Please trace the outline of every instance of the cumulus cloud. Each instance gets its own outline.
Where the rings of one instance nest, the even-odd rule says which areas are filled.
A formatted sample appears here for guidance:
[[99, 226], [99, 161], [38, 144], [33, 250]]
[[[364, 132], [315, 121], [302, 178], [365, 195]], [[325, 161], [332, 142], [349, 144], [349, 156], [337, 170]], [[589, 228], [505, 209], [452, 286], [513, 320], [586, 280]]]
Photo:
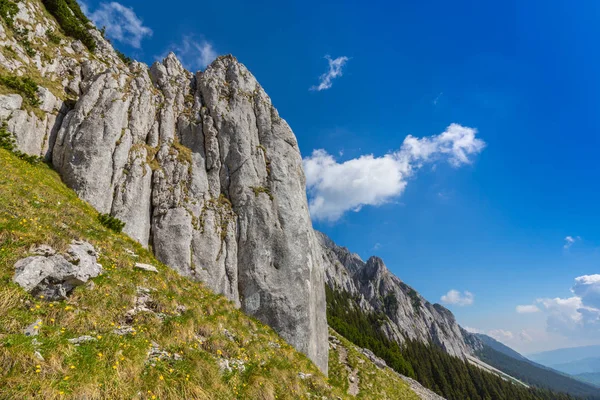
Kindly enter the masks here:
[[456, 290], [452, 289], [446, 294], [441, 297], [441, 301], [446, 304], [450, 304], [454, 305], [463, 306], [472, 305], [474, 301], [474, 296], [470, 291], [465, 291], [462, 293]]
[[181, 42], [170, 46], [168, 51], [160, 58], [164, 58], [169, 51], [174, 52], [185, 67], [191, 70], [203, 69], [207, 67], [211, 62], [217, 58], [218, 54], [211, 43], [204, 39], [198, 39], [191, 36], [184, 36]]
[[482, 334], [486, 332], [480, 329], [467, 326], [462, 327], [468, 332], [477, 334], [480, 333]]
[[471, 333], [480, 334], [484, 334], [489, 336], [501, 342], [508, 343], [512, 345], [520, 345], [531, 342], [533, 339], [531, 335], [528, 331], [523, 329], [517, 334], [512, 331], [504, 329], [491, 329], [487, 330], [470, 327], [464, 327], [465, 330]]
[[540, 309], [535, 305], [517, 305], [516, 308], [516, 312], [519, 313], [523, 314], [528, 313], [535, 313], [540, 311]]
[[583, 303], [588, 306], [600, 309], [600, 274], [596, 274], [592, 275], [586, 275], [575, 278], [575, 285], [573, 286], [572, 291], [575, 295], [582, 299]]
[[497, 340], [502, 341], [510, 340], [514, 338], [514, 335], [512, 331], [501, 329], [494, 329], [488, 331], [487, 334]]
[[342, 69], [349, 59], [347, 56], [343, 56], [333, 59], [328, 55], [324, 56], [328, 60], [329, 66], [329, 70], [325, 73], [320, 76], [319, 80], [319, 84], [311, 87], [310, 90], [319, 91], [326, 90], [332, 87], [332, 81], [336, 78], [342, 76]]
[[334, 221], [338, 219], [347, 211], [358, 211], [365, 205], [377, 206], [388, 202], [402, 194], [412, 174], [425, 164], [445, 160], [455, 167], [471, 163], [469, 156], [482, 152], [486, 142], [475, 137], [478, 130], [452, 123], [443, 133], [429, 137], [417, 138], [408, 134], [399, 150], [379, 157], [370, 154], [342, 162], [337, 162], [334, 156], [321, 149], [313, 151], [312, 155], [303, 159], [309, 197], [309, 206], [312, 219]]
[[564, 240], [565, 242], [563, 247], [564, 249], [568, 249], [577, 241], [581, 239], [579, 236], [574, 237], [572, 236], [566, 236]]
[[600, 274], [586, 275], [575, 278], [575, 284], [571, 290], [573, 296], [566, 298], [546, 298], [538, 299], [537, 302], [547, 315], [547, 319], [546, 323], [548, 331], [558, 333], [568, 337], [574, 338], [597, 337], [600, 335]]
[[521, 330], [519, 334], [519, 339], [523, 342], [531, 342], [533, 339], [530, 334], [526, 331], [525, 330]]
[[117, 41], [127, 44], [135, 48], [140, 48], [142, 40], [146, 37], [150, 37], [153, 32], [149, 27], [144, 26], [142, 21], [136, 14], [133, 9], [116, 2], [100, 3], [99, 7], [93, 12], [82, 2], [82, 11], [99, 27], [105, 27], [105, 32], [106, 36]]

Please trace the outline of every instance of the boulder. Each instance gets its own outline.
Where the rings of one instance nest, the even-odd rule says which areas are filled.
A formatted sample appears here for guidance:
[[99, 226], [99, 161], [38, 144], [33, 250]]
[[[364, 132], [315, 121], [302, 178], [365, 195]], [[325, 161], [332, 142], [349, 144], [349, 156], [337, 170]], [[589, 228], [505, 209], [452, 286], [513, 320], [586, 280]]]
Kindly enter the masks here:
[[92, 245], [86, 242], [73, 241], [66, 254], [58, 254], [50, 247], [45, 245], [34, 249], [34, 253], [39, 255], [32, 256], [19, 260], [15, 265], [15, 274], [12, 280], [34, 296], [43, 296], [44, 300], [51, 301], [65, 299], [72, 291], [76, 287], [84, 284], [91, 278], [98, 276], [102, 271], [101, 265], [97, 263], [97, 254]]

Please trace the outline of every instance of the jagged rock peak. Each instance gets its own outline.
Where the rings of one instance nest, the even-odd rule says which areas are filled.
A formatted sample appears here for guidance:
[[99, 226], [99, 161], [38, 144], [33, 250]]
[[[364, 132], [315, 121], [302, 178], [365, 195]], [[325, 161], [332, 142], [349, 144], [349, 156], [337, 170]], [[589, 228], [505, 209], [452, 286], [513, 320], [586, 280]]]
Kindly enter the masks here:
[[372, 279], [378, 275], [387, 274], [388, 270], [384, 263], [382, 259], [376, 256], [371, 256], [367, 261], [365, 265], [360, 271], [362, 276], [367, 279]]

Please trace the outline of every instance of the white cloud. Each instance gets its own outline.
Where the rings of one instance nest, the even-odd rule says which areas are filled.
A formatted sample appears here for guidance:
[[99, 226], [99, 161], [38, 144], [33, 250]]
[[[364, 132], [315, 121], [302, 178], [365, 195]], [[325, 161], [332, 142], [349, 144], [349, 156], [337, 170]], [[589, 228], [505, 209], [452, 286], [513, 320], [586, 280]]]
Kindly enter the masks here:
[[495, 339], [499, 341], [503, 341], [510, 340], [514, 338], [514, 334], [511, 331], [502, 329], [495, 329], [487, 331], [487, 334]]
[[566, 236], [564, 240], [565, 242], [564, 246], [563, 247], [564, 249], [568, 249], [577, 241], [581, 239], [579, 236], [574, 237], [570, 236]]
[[100, 3], [99, 7], [95, 11], [91, 12], [85, 3], [81, 3], [82, 10], [95, 24], [99, 28], [105, 27], [107, 37], [129, 45], [135, 48], [140, 48], [142, 40], [146, 37], [150, 37], [153, 32], [149, 27], [144, 26], [142, 21], [136, 14], [133, 9], [116, 2]]
[[481, 334], [486, 333], [483, 330], [467, 326], [462, 327], [468, 332], [476, 334]]
[[171, 51], [174, 52], [185, 67], [191, 70], [204, 69], [213, 61], [217, 58], [218, 54], [211, 43], [204, 39], [197, 39], [192, 36], [184, 36], [180, 44], [171, 45], [169, 49], [165, 54]]
[[519, 340], [521, 340], [523, 342], [531, 342], [533, 339], [531, 335], [525, 330], [521, 330], [519, 334]]
[[538, 299], [537, 302], [542, 308], [547, 315], [546, 326], [548, 331], [560, 334], [570, 338], [592, 338], [600, 336], [600, 275], [596, 274], [594, 275], [586, 275], [575, 278], [575, 284], [571, 290], [573, 296], [566, 298], [548, 298]]
[[517, 335], [512, 331], [504, 329], [491, 329], [487, 330], [469, 327], [464, 327], [465, 330], [471, 333], [478, 334], [484, 334], [504, 343], [510, 343], [510, 345], [520, 345], [531, 342], [533, 339], [531, 335], [527, 330], [523, 329]]
[[457, 124], [451, 124], [443, 133], [429, 137], [417, 138], [408, 134], [399, 150], [379, 157], [368, 155], [338, 163], [332, 155], [321, 149], [313, 151], [312, 155], [304, 159], [304, 168], [306, 176], [311, 216], [316, 220], [336, 221], [348, 210], [357, 211], [366, 205], [377, 206], [388, 202], [403, 193], [409, 177], [418, 169], [427, 163], [433, 163], [440, 160], [446, 160], [455, 167], [471, 163], [469, 156], [481, 152], [485, 146], [485, 141], [476, 138], [477, 130]]
[[588, 306], [600, 309], [600, 274], [595, 274], [593, 275], [586, 275], [578, 277], [575, 280], [576, 282], [571, 291], [577, 296], [581, 298], [583, 303]]
[[474, 296], [470, 291], [465, 291], [461, 294], [459, 291], [452, 289], [446, 294], [441, 297], [441, 301], [446, 304], [451, 304], [455, 305], [462, 306], [472, 305], [474, 301]]
[[530, 313], [535, 313], [540, 311], [540, 309], [535, 305], [517, 305], [516, 308], [516, 312], [521, 314]]
[[328, 55], [324, 56], [328, 60], [329, 66], [329, 70], [325, 73], [320, 76], [320, 80], [319, 84], [310, 88], [310, 90], [320, 91], [328, 89], [332, 87], [332, 80], [338, 77], [342, 76], [342, 70], [344, 66], [349, 59], [347, 56], [343, 56], [333, 59]]

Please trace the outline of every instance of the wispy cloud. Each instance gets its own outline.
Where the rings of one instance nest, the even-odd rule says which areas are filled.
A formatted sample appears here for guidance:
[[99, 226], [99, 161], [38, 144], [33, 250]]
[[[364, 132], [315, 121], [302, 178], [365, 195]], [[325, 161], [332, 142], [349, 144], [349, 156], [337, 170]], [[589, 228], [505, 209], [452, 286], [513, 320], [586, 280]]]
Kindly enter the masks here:
[[435, 98], [433, 101], [433, 104], [436, 105], [437, 105], [439, 101], [443, 95], [443, 92], [440, 92]]
[[311, 87], [310, 90], [319, 91], [326, 90], [332, 87], [332, 81], [336, 78], [342, 76], [342, 69], [349, 59], [347, 56], [343, 56], [333, 59], [328, 55], [324, 56], [328, 60], [329, 66], [329, 70], [325, 73], [320, 76], [319, 80], [319, 84]]
[[421, 138], [410, 135], [405, 138], [399, 150], [377, 158], [370, 154], [338, 163], [334, 157], [322, 149], [313, 151], [312, 155], [304, 159], [304, 166], [307, 182], [310, 212], [313, 219], [333, 221], [337, 220], [347, 211], [358, 211], [365, 205], [377, 206], [388, 202], [402, 194], [406, 187], [409, 179], [419, 168], [426, 164], [442, 160], [448, 162], [455, 167], [471, 163], [470, 156], [481, 152], [485, 146], [485, 141], [476, 138], [477, 130], [452, 123], [442, 134]]
[[178, 44], [171, 45], [164, 54], [162, 58], [171, 51], [174, 52], [185, 67], [191, 70], [204, 69], [213, 61], [217, 58], [218, 54], [212, 43], [202, 38], [196, 38], [192, 35], [188, 35], [183, 37], [182, 41]]
[[581, 239], [579, 236], [574, 237], [572, 236], [566, 236], [564, 240], [565, 242], [563, 247], [564, 249], [568, 249], [577, 241]]
[[540, 309], [535, 305], [517, 305], [516, 308], [516, 312], [521, 314], [532, 313], [540, 312]]
[[133, 9], [116, 2], [104, 3], [100, 3], [99, 7], [94, 11], [90, 10], [86, 3], [80, 2], [82, 10], [99, 28], [104, 27], [106, 36], [111, 39], [121, 42], [136, 48], [140, 48], [142, 39], [152, 36], [152, 30], [148, 27], [143, 25], [142, 21], [136, 14]]
[[461, 306], [466, 306], [474, 304], [474, 296], [470, 291], [465, 291], [462, 293], [453, 289], [441, 297], [441, 301], [446, 304], [456, 305]]

